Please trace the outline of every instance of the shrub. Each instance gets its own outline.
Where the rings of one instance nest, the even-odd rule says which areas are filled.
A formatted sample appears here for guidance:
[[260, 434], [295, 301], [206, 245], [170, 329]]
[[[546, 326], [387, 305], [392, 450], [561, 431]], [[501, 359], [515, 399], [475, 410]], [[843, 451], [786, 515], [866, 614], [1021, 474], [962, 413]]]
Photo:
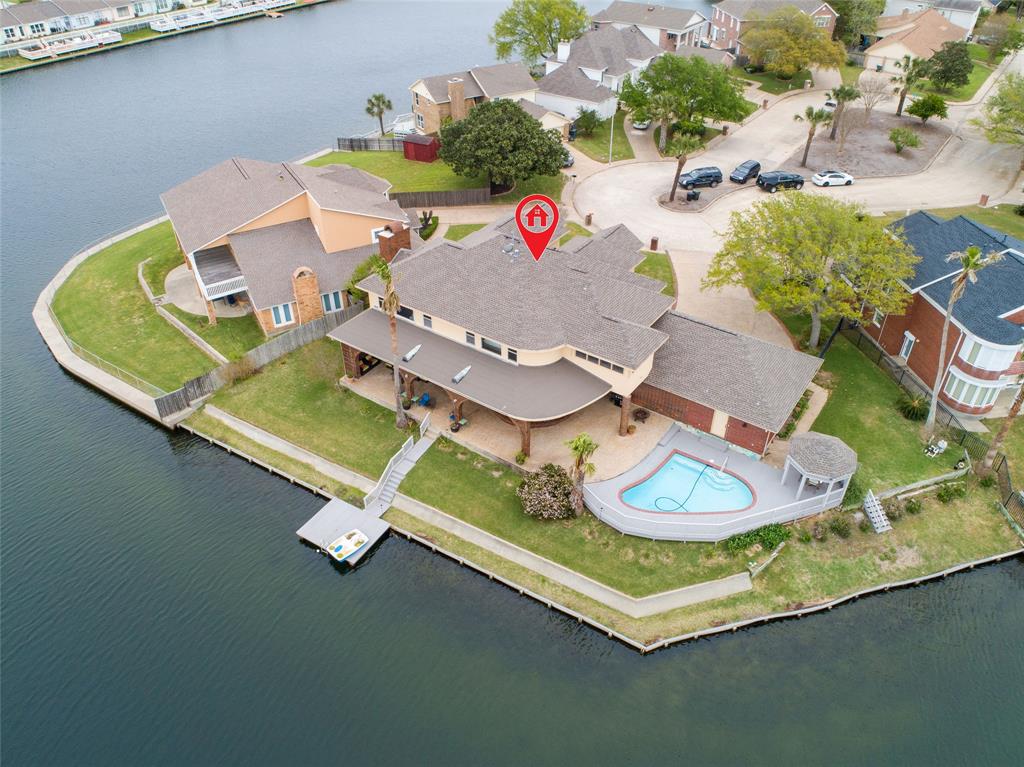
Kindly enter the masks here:
[[904, 505], [898, 498], [889, 498], [882, 501], [883, 509], [886, 515], [890, 521], [896, 521], [902, 518], [905, 510]]
[[693, 120], [689, 121], [681, 121], [672, 125], [672, 134], [685, 134], [699, 136], [704, 136], [707, 130], [707, 126], [701, 120]]
[[243, 357], [222, 367], [219, 374], [222, 380], [228, 385], [234, 384], [245, 380], [253, 376], [258, 370], [256, 364], [247, 357]]
[[936, 94], [930, 94], [918, 99], [906, 110], [908, 114], [921, 118], [922, 124], [927, 123], [928, 119], [934, 116], [944, 118], [948, 118], [948, 109], [945, 100], [940, 96]]
[[828, 523], [828, 527], [829, 531], [844, 539], [849, 538], [851, 534], [851, 524], [849, 519], [844, 516], [835, 516]]
[[737, 554], [749, 548], [759, 542], [764, 550], [772, 550], [781, 543], [789, 539], [791, 535], [790, 529], [780, 524], [775, 523], [732, 536], [724, 541], [725, 549], [731, 554]]
[[921, 421], [926, 418], [930, 405], [929, 398], [923, 394], [911, 394], [907, 392], [903, 392], [900, 396], [897, 407], [900, 413], [909, 420], [914, 421]]
[[983, 488], [990, 488], [996, 485], [996, 477], [994, 473], [990, 472], [980, 476], [979, 481], [979, 485]]
[[596, 111], [592, 109], [581, 109], [575, 121], [576, 128], [579, 134], [586, 136], [591, 136], [602, 122], [600, 117]]
[[1024, 202], [1015, 206], [1013, 210], [1016, 215], [1024, 217]]
[[525, 464], [527, 457], [526, 453], [522, 451], [518, 451], [515, 457], [516, 464], [521, 465]]
[[918, 514], [922, 509], [922, 505], [920, 500], [916, 498], [908, 498], [903, 505], [904, 510], [909, 514], [914, 515]]
[[575, 516], [570, 496], [574, 485], [563, 467], [550, 463], [542, 466], [539, 471], [527, 474], [517, 491], [517, 495], [521, 500], [524, 512], [528, 515], [544, 519], [559, 519]]
[[808, 407], [811, 395], [811, 391], [807, 390], [801, 397], [783, 428], [781, 432], [778, 434], [778, 438], [784, 440], [789, 438], [795, 429], [798, 422]]
[[859, 529], [862, 533], [868, 533], [872, 531], [873, 527], [870, 521], [866, 517], [860, 521], [858, 525]]
[[966, 487], [961, 483], [943, 483], [940, 487], [936, 494], [937, 499], [945, 505], [956, 499], [966, 496]]
[[423, 225], [420, 230], [420, 235], [421, 239], [425, 240], [429, 239], [436, 230], [439, 224], [439, 216], [433, 215], [429, 218], [428, 222]]
[[798, 540], [802, 543], [807, 544], [812, 541], [812, 536], [810, 531], [805, 528], [799, 528], [798, 533]]
[[354, 300], [359, 301], [366, 302], [367, 298], [366, 292], [356, 287], [358, 283], [370, 275], [373, 270], [375, 255], [372, 255], [356, 266], [349, 281], [346, 286], [346, 290]]
[[828, 528], [820, 521], [814, 524], [812, 531], [812, 537], [819, 542], [825, 542], [828, 538]]
[[904, 148], [915, 148], [920, 146], [920, 140], [915, 132], [907, 128], [893, 128], [889, 134], [889, 140], [894, 146], [896, 153], [900, 154]]
[[862, 485], [858, 475], [854, 474], [850, 479], [845, 497], [846, 502], [851, 503], [861, 504], [867, 492]]

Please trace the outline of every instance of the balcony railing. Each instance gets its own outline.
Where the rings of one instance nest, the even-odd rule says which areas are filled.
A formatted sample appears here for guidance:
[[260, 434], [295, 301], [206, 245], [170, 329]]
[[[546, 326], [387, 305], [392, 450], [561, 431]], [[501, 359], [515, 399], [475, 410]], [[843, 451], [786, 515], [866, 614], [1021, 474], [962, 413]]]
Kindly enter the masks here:
[[247, 290], [247, 283], [244, 276], [240, 276], [203, 286], [207, 299], [212, 300], [228, 295]]

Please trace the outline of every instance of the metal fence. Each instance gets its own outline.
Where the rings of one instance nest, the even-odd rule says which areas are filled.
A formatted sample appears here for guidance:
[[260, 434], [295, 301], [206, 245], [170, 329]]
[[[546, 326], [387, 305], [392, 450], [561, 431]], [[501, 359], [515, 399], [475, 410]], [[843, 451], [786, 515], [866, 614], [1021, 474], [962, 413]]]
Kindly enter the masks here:
[[401, 208], [426, 208], [483, 205], [489, 204], [491, 200], [490, 188], [476, 188], [470, 189], [439, 191], [405, 192], [389, 192], [389, 198], [395, 201]]
[[156, 397], [155, 404], [160, 418], [165, 418], [186, 409], [196, 402], [212, 394], [241, 375], [257, 370], [282, 356], [324, 336], [334, 328], [362, 312], [365, 307], [362, 302], [356, 302], [342, 311], [328, 314], [280, 335], [246, 353], [240, 360], [223, 365], [201, 376], [189, 380], [178, 390]]
[[[383, 490], [395, 468], [405, 456], [414, 447], [414, 440], [410, 435], [400, 448], [391, 458], [377, 483], [371, 491], [364, 496], [364, 509], [371, 509], [373, 505], [380, 497]], [[392, 499], [387, 499], [388, 504]]]
[[336, 141], [337, 151], [394, 151], [399, 152], [404, 151], [404, 140], [399, 138], [357, 137], [338, 137]]

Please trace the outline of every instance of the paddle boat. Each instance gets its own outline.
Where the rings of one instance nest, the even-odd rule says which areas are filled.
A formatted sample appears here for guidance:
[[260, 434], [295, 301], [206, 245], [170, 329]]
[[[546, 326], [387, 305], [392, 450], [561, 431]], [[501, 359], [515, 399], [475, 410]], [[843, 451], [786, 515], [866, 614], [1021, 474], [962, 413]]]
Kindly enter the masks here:
[[369, 539], [364, 533], [357, 529], [353, 529], [335, 540], [327, 548], [328, 554], [335, 560], [339, 562], [343, 562], [362, 548], [367, 544]]

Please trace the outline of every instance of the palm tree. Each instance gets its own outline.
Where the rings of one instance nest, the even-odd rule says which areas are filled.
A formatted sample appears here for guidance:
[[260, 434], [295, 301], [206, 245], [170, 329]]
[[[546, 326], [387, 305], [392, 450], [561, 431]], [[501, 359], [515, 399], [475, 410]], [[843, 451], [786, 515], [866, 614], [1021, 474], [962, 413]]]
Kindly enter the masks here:
[[383, 115], [388, 111], [393, 109], [392, 104], [385, 94], [381, 93], [376, 93], [367, 99], [365, 111], [369, 115], [375, 117], [379, 120], [380, 130], [381, 137], [385, 134], [383, 119]]
[[901, 61], [895, 63], [896, 67], [901, 70], [901, 74], [892, 77], [891, 82], [897, 85], [896, 91], [899, 95], [899, 100], [896, 115], [901, 116], [906, 98], [912, 88], [920, 81], [928, 77], [931, 66], [929, 61], [905, 55]]
[[408, 426], [408, 420], [402, 405], [403, 401], [399, 368], [399, 360], [396, 316], [400, 308], [400, 299], [395, 289], [393, 274], [388, 263], [378, 256], [373, 260], [373, 271], [384, 284], [385, 290], [381, 307], [388, 316], [391, 344], [394, 389], [396, 409], [396, 429], [405, 430]]
[[827, 125], [833, 120], [833, 114], [825, 109], [808, 106], [803, 115], [795, 115], [794, 120], [800, 122], [808, 122], [808, 136], [801, 162], [801, 167], [806, 167], [810, 147], [819, 125]]
[[985, 457], [983, 466], [986, 473], [991, 470], [994, 460], [1008, 433], [1013, 421], [1019, 414], [1024, 404], [1024, 386], [1018, 392], [1010, 408], [1008, 413], [1004, 418], [997, 433], [994, 438]]
[[962, 298], [968, 284], [977, 282], [979, 272], [985, 267], [1002, 259], [1003, 253], [992, 253], [987, 256], [983, 255], [981, 248], [977, 246], [969, 246], [965, 251], [952, 253], [946, 258], [947, 262], [959, 262], [961, 271], [952, 279], [952, 286], [946, 309], [941, 337], [937, 369], [934, 383], [931, 394], [930, 405], [925, 425], [925, 433], [930, 438], [934, 432], [938, 395], [946, 370], [947, 340], [950, 322], [955, 304]]
[[646, 110], [650, 118], [658, 122], [660, 126], [658, 144], [659, 153], [665, 154], [670, 124], [676, 119], [678, 103], [676, 99], [672, 94], [661, 92], [650, 95]]
[[860, 92], [855, 86], [843, 84], [837, 87], [825, 95], [837, 103], [831, 126], [830, 140], [835, 140], [838, 128], [847, 104], [860, 98]]
[[581, 515], [583, 510], [583, 495], [582, 488], [584, 477], [594, 473], [595, 467], [590, 459], [599, 446], [588, 433], [579, 433], [575, 438], [566, 443], [574, 457], [574, 464], [572, 469], [573, 489], [571, 495], [571, 501], [577, 517]]
[[699, 137], [691, 134], [684, 134], [673, 140], [672, 149], [677, 158], [677, 164], [673, 182], [669, 197], [669, 202], [674, 201], [678, 186], [678, 183], [681, 173], [689, 155], [698, 150], [702, 145], [701, 141]]

